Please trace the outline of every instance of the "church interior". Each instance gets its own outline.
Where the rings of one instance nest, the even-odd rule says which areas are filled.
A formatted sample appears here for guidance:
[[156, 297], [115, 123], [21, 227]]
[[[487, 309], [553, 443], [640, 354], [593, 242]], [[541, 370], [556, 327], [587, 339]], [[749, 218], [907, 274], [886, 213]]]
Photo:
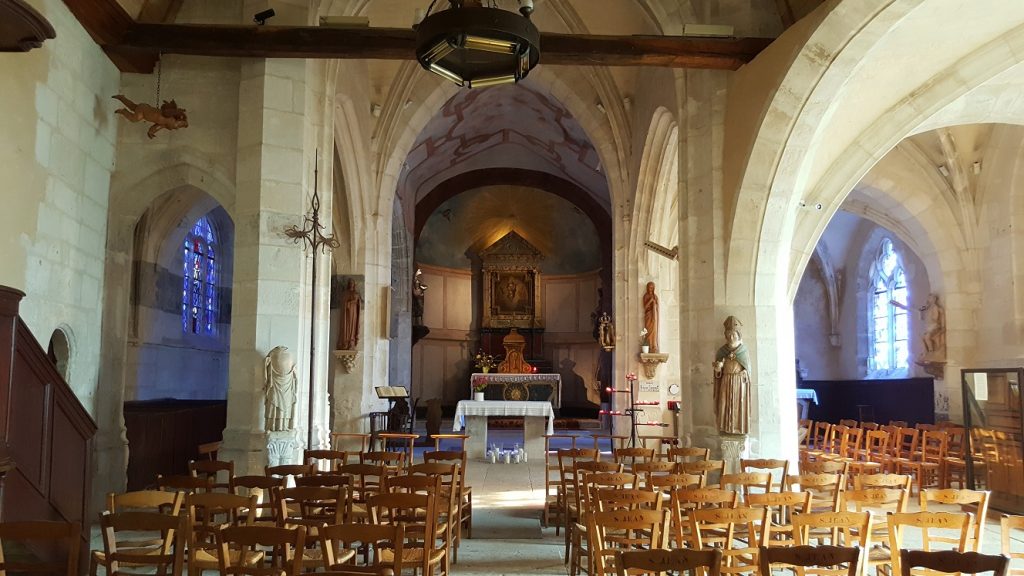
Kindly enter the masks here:
[[[902, 539], [901, 523], [960, 522], [957, 552], [980, 551], [994, 563], [1024, 550], [1024, 255], [1024, 143], [1024, 2], [986, 0], [0, 0], [0, 163], [4, 189], [0, 228], [0, 559], [66, 557], [70, 573], [115, 573], [117, 532], [122, 495], [170, 493], [148, 520], [162, 536], [148, 554], [195, 575], [250, 558], [228, 528], [203, 527], [202, 494], [245, 495], [229, 524], [276, 524], [293, 549], [253, 550], [251, 564], [274, 564], [281, 574], [354, 568], [367, 573], [612, 574], [626, 564], [704, 562], [767, 576], [774, 563], [794, 565], [784, 550], [830, 543], [798, 534], [796, 518], [845, 509], [873, 527], [832, 542], [857, 551], [843, 565], [889, 574], [926, 559], [897, 548], [929, 549], [928, 531]], [[424, 495], [417, 555], [403, 565], [392, 547], [410, 534], [378, 538], [371, 557], [343, 543], [328, 556], [333, 525], [401, 525], [374, 504], [416, 474], [438, 481], [432, 490], [409, 480], [406, 491]], [[603, 472], [630, 475], [615, 488], [665, 494], [635, 547], [605, 542], [599, 491], [587, 483]], [[734, 542], [701, 544], [705, 503], [693, 490], [730, 491], [735, 512], [716, 521], [752, 527]], [[62, 525], [64, 545], [10, 547], [32, 520]], [[287, 507], [306, 485], [336, 492], [291, 520]], [[697, 551], [712, 546], [720, 556], [657, 556], [658, 549]], [[379, 466], [378, 483], [370, 482], [352, 466]], [[788, 523], [789, 541], [764, 527]], [[934, 569], [965, 569], [946, 556]]]

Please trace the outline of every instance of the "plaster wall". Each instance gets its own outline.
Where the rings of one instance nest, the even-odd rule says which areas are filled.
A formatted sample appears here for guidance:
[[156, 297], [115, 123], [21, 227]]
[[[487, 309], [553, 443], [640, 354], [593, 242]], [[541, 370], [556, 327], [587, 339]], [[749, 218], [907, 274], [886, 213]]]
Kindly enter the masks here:
[[58, 36], [28, 54], [0, 54], [0, 105], [6, 111], [0, 143], [0, 178], [4, 183], [4, 206], [0, 218], [0, 283], [24, 290], [28, 296], [21, 304], [21, 315], [44, 348], [55, 328], [65, 330], [71, 346], [67, 380], [88, 411], [95, 415], [94, 396], [98, 382], [100, 339], [104, 316], [101, 306], [109, 183], [114, 164], [116, 128], [115, 103], [108, 96], [117, 93], [120, 74], [60, 0], [35, 0], [28, 2], [50, 21]]

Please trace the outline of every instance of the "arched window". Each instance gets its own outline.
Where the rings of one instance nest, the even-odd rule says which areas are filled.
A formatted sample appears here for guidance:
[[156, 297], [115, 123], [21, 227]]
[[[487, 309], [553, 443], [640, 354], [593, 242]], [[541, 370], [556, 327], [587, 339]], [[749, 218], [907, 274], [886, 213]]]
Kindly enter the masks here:
[[908, 370], [909, 336], [907, 311], [908, 291], [903, 267], [890, 239], [886, 238], [882, 242], [878, 255], [872, 268], [871, 328], [870, 332], [872, 353], [869, 366], [872, 372], [882, 376]]
[[185, 238], [184, 243], [182, 310], [183, 333], [214, 335], [217, 322], [217, 272], [215, 254], [216, 239], [208, 219], [205, 215], [197, 221]]

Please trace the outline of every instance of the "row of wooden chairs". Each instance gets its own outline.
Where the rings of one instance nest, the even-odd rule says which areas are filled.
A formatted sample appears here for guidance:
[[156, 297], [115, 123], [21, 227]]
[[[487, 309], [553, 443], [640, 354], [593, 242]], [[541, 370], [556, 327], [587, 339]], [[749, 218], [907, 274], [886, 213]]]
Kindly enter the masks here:
[[836, 460], [848, 463], [851, 473], [878, 472], [908, 473], [913, 475], [917, 489], [929, 486], [948, 488], [955, 484], [962, 488], [966, 486], [965, 433], [964, 428], [950, 425], [941, 427], [933, 425], [901, 426], [897, 423], [881, 426], [871, 423], [855, 426], [822, 422], [801, 421], [801, 426], [808, 430], [802, 441], [800, 449], [801, 462]]
[[[860, 565], [865, 552], [858, 546], [803, 545], [786, 548], [760, 547], [758, 557], [761, 574], [771, 574], [773, 567], [793, 568], [796, 573], [829, 574], [856, 576], [862, 573]], [[615, 551], [614, 556], [615, 573], [621, 576], [644, 574], [658, 574], [668, 571], [679, 574], [702, 572], [710, 576], [721, 576], [722, 552], [716, 549], [702, 550], [677, 549], [673, 550], [654, 549], [650, 550]], [[901, 549], [898, 555], [901, 576], [911, 576], [913, 568], [923, 568], [935, 572], [955, 574], [975, 574], [992, 571], [994, 576], [1006, 576], [1010, 559], [1004, 555], [986, 555], [973, 552], [963, 553], [952, 551], [926, 551]]]

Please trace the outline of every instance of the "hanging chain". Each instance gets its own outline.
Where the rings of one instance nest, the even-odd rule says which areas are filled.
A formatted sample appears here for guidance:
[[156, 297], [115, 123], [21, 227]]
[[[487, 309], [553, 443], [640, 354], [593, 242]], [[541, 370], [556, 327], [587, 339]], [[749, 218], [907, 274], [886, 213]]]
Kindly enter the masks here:
[[162, 71], [162, 52], [158, 55], [157, 70], [156, 95], [156, 100], [154, 104], [155, 108], [160, 108], [161, 103], [160, 100], [161, 85]]

